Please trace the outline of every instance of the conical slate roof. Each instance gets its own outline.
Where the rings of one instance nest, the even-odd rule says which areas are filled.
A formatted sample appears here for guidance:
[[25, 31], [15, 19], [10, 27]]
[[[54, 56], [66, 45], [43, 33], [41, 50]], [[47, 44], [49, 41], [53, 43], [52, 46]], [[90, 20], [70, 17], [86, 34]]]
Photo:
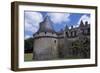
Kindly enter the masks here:
[[48, 16], [46, 17], [45, 17], [44, 21], [40, 23], [40, 27], [38, 32], [53, 32], [51, 33], [55, 32], [52, 25], [53, 24], [51, 20], [50, 20]]

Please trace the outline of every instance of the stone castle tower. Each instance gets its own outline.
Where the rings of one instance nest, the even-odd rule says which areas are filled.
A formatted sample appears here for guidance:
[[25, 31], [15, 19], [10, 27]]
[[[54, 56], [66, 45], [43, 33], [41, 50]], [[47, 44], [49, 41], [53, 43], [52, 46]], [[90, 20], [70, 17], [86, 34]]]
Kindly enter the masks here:
[[34, 53], [35, 51], [34, 58], [37, 60], [41, 60], [46, 59], [46, 60], [50, 59], [54, 59], [58, 58], [58, 49], [57, 51], [58, 45], [57, 47], [58, 44], [57, 35], [53, 28], [51, 20], [50, 21], [49, 17], [46, 17], [43, 22], [40, 23], [40, 27], [38, 31], [34, 36]]
[[40, 24], [40, 27], [38, 31], [33, 35], [34, 39], [34, 43], [33, 46], [34, 44], [33, 53], [33, 58], [36, 60], [49, 60], [56, 59], [60, 58], [69, 57], [72, 55], [73, 51], [70, 50], [70, 46], [71, 46], [73, 41], [77, 40], [81, 37], [84, 36], [89, 37], [90, 33], [90, 24], [87, 23], [89, 22], [85, 22], [85, 25], [82, 20], [79, 26], [80, 27], [73, 28], [73, 25], [70, 30], [67, 25], [66, 25], [65, 29], [60, 31], [61, 32], [55, 32], [55, 31], [52, 25], [53, 24], [51, 20], [50, 20], [48, 16], [46, 18], [45, 16], [44, 22], [43, 20]]

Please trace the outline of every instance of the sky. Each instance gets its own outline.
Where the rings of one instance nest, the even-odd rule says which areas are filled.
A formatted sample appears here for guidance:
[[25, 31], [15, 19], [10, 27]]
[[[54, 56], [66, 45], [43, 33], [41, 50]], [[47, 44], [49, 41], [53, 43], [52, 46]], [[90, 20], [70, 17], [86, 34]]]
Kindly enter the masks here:
[[52, 24], [55, 31], [59, 32], [60, 30], [65, 28], [66, 24], [69, 28], [72, 26], [74, 26], [74, 28], [79, 26], [81, 20], [82, 20], [84, 24], [87, 20], [90, 25], [90, 14], [82, 13], [70, 13], [58, 12], [54, 13], [56, 12], [44, 12], [30, 11], [24, 11], [24, 38], [26, 39], [34, 36], [31, 36], [38, 31], [39, 27], [39, 23], [43, 21], [46, 16], [48, 16], [50, 20], [51, 20], [53, 24]]

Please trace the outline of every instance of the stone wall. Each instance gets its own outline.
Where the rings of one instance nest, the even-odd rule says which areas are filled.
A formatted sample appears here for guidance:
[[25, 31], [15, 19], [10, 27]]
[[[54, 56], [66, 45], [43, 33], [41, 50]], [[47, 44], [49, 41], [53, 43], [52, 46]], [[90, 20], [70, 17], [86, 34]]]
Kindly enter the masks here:
[[36, 53], [35, 54], [34, 56], [35, 60], [47, 60], [54, 59], [58, 58], [58, 52], [57, 47], [58, 49], [57, 45], [58, 47], [58, 40], [55, 38], [51, 38], [46, 37], [42, 38], [39, 38], [34, 40], [34, 53], [32, 54]]

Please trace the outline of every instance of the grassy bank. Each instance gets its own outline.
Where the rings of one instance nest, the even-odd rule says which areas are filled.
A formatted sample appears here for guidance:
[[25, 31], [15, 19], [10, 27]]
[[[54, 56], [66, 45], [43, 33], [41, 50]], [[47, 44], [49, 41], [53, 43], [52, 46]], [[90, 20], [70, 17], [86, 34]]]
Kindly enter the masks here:
[[25, 53], [24, 56], [24, 61], [32, 61], [33, 54], [31, 53]]

